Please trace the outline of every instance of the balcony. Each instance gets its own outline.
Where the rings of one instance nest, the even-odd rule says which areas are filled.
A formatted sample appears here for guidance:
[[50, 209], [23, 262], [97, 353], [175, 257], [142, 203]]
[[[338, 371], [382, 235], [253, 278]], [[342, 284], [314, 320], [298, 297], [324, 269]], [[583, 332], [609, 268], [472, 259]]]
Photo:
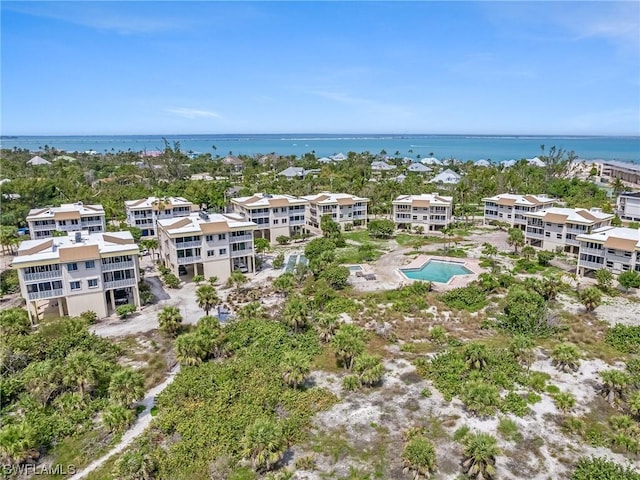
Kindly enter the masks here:
[[129, 261], [118, 262], [108, 263], [102, 263], [102, 271], [108, 271], [121, 270], [130, 269], [134, 268], [134, 264], [133, 260]]
[[35, 281], [40, 280], [52, 279], [61, 278], [62, 276], [62, 271], [60, 269], [56, 270], [46, 271], [34, 273], [24, 273], [23, 277], [25, 282]]
[[540, 231], [536, 231], [532, 229], [527, 229], [525, 235], [528, 238], [544, 239], [544, 233]]
[[604, 264], [602, 263], [591, 262], [583, 260], [579, 260], [578, 266], [590, 269], [597, 270], [604, 268]]
[[63, 289], [54, 289], [52, 290], [47, 290], [36, 292], [32, 292], [28, 293], [28, 301], [32, 301], [51, 298], [62, 297], [63, 295]]
[[53, 230], [57, 229], [54, 222], [46, 224], [42, 225], [39, 225], [33, 224], [30, 226], [30, 230], [37, 231], [46, 231]]
[[178, 249], [200, 247], [202, 246], [202, 242], [203, 241], [199, 240], [198, 241], [194, 241], [180, 242], [181, 243], [176, 242], [175, 244], [175, 248]]
[[103, 221], [101, 220], [95, 220], [87, 221], [83, 219], [81, 222], [82, 226], [90, 227], [93, 226], [101, 226], [103, 225]]
[[580, 235], [589, 233], [588, 232], [587, 229], [580, 229], [571, 227], [567, 227], [566, 230], [567, 233], [572, 234]]
[[301, 218], [297, 220], [291, 217], [289, 217], [289, 224], [292, 225], [304, 225], [304, 217], [301, 217]]
[[231, 251], [231, 257], [234, 258], [249, 256], [253, 256], [253, 249], [243, 249], [245, 250], [241, 250]]
[[598, 249], [586, 247], [581, 246], [580, 251], [581, 254], [589, 254], [603, 257], [605, 253], [605, 249]]
[[177, 258], [177, 261], [178, 265], [193, 264], [191, 263], [201, 262], [203, 257], [199, 256], [189, 256], [187, 257], [181, 257]]
[[241, 242], [252, 241], [253, 239], [253, 235], [251, 234], [246, 234], [248, 235], [230, 236], [229, 239], [230, 243], [236, 243]]
[[128, 279], [124, 279], [107, 282], [108, 281], [103, 281], [103, 286], [105, 290], [110, 289], [130, 287], [136, 285], [136, 278], [129, 278]]

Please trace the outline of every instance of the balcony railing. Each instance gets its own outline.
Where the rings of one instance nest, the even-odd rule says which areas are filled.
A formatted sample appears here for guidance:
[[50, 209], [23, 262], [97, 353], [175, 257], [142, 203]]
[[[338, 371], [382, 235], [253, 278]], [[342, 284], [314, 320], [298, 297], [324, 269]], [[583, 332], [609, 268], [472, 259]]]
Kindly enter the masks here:
[[529, 238], [544, 239], [544, 233], [531, 230], [527, 229], [525, 236]]
[[62, 271], [58, 269], [58, 270], [45, 271], [41, 272], [31, 273], [24, 273], [24, 281], [28, 282], [40, 280], [62, 278]]
[[201, 256], [190, 256], [188, 257], [181, 257], [177, 258], [177, 261], [178, 265], [182, 265], [194, 263], [203, 261]]
[[131, 259], [131, 261], [116, 262], [110, 263], [102, 263], [102, 271], [109, 271], [129, 269], [134, 268], [134, 263]]
[[202, 241], [200, 240], [196, 240], [198, 241], [191, 241], [183, 242], [179, 243], [177, 241], [175, 245], [176, 249], [200, 247], [202, 246]]
[[32, 292], [28, 293], [28, 301], [32, 301], [51, 298], [62, 297], [63, 295], [63, 289], [54, 289], [52, 290], [47, 290], [36, 292]]
[[250, 241], [253, 240], [253, 235], [249, 234], [245, 235], [235, 236], [230, 236], [229, 239], [230, 243], [234, 243]]
[[36, 231], [40, 231], [55, 230], [56, 228], [55, 223], [51, 223], [49, 224], [41, 225], [37, 225], [33, 224], [30, 227], [31, 230]]
[[101, 220], [93, 220], [89, 221], [85, 220], [82, 220], [81, 222], [83, 226], [101, 226], [103, 225], [103, 221]]
[[579, 235], [583, 234], [587, 234], [589, 232], [585, 229], [581, 229], [569, 227], [567, 227], [566, 230], [567, 233]]
[[128, 287], [136, 285], [136, 278], [130, 278], [128, 279], [124, 279], [112, 281], [106, 282], [108, 281], [103, 281], [104, 289], [108, 289], [121, 288]]
[[604, 268], [604, 264], [602, 263], [591, 262], [583, 260], [579, 260], [578, 266], [587, 268], [597, 270]]
[[234, 258], [242, 257], [247, 256], [252, 256], [253, 254], [253, 250], [251, 249], [243, 249], [245, 250], [241, 250], [231, 251], [231, 257]]
[[589, 254], [604, 257], [605, 253], [605, 249], [598, 249], [587, 247], [581, 247], [580, 249], [580, 253]]

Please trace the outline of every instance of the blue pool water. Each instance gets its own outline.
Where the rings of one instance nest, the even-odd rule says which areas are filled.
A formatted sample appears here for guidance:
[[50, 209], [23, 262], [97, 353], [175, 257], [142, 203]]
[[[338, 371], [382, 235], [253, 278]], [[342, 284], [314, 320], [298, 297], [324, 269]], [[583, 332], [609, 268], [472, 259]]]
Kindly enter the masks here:
[[433, 281], [443, 283], [447, 283], [454, 275], [465, 275], [473, 273], [462, 264], [451, 262], [430, 260], [419, 269], [401, 269], [401, 270], [407, 278], [416, 280]]
[[351, 272], [355, 272], [363, 270], [361, 269], [363, 268], [359, 265], [351, 265], [347, 267]]

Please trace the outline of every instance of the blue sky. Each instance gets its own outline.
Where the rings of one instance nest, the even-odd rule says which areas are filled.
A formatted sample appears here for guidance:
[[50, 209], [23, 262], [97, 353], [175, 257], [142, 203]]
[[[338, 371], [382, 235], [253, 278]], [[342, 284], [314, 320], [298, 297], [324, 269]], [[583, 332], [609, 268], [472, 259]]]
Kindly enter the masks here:
[[203, 2], [1, 2], [1, 45], [2, 87], [1, 128], [4, 135], [223, 133], [427, 133], [640, 135], [640, 2]]

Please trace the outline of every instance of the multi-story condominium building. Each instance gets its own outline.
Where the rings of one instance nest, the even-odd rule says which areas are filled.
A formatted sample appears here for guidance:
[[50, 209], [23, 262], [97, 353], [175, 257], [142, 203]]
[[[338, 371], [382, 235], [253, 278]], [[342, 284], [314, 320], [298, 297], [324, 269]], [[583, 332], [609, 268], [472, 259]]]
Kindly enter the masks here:
[[452, 211], [452, 197], [445, 196], [441, 196], [437, 193], [414, 195], [403, 195], [399, 196], [392, 202], [393, 206], [393, 220], [398, 227], [406, 227], [413, 228], [419, 226], [423, 227], [425, 231], [440, 230], [453, 222]]
[[618, 274], [630, 270], [640, 273], [640, 229], [608, 226], [593, 230], [590, 234], [580, 234], [577, 238], [580, 244], [577, 274], [583, 275], [589, 271], [594, 271], [604, 268]]
[[142, 229], [142, 237], [155, 237], [157, 234], [157, 221], [163, 219], [169, 219], [188, 216], [193, 212], [199, 210], [199, 206], [195, 205], [191, 202], [183, 198], [177, 197], [157, 198], [159, 197], [151, 197], [144, 199], [125, 201], [126, 219], [127, 225]]
[[303, 196], [302, 198], [308, 201], [306, 212], [306, 223], [307, 229], [314, 233], [321, 233], [320, 223], [322, 215], [330, 215], [334, 221], [338, 223], [343, 230], [346, 224], [359, 225], [367, 225], [367, 210], [369, 199], [348, 194], [323, 192], [315, 195]]
[[640, 192], [622, 192], [617, 199], [617, 213], [622, 221], [640, 222]]
[[600, 209], [594, 208], [590, 210], [552, 207], [542, 210], [526, 214], [527, 224], [525, 232], [525, 239], [527, 244], [547, 250], [561, 250], [571, 253], [578, 254], [580, 244], [576, 236], [588, 233], [598, 228], [610, 225], [614, 215], [603, 213]]
[[112, 313], [119, 303], [130, 303], [140, 305], [138, 286], [139, 278], [138, 248], [130, 232], [90, 233], [86, 231], [69, 232], [67, 236], [25, 241], [20, 244], [17, 255], [11, 263], [12, 268], [17, 269], [22, 296], [26, 299], [30, 317], [37, 314], [39, 306], [44, 302], [57, 302], [60, 315], [76, 316], [86, 311], [93, 311], [100, 317], [105, 317]]
[[26, 217], [30, 234], [32, 240], [47, 238], [54, 236], [54, 232], [72, 232], [84, 230], [92, 233], [106, 231], [105, 211], [102, 205], [85, 205], [81, 202], [77, 202], [72, 204], [63, 204], [58, 207], [51, 207], [32, 209]]
[[305, 211], [309, 201], [289, 195], [274, 195], [263, 193], [258, 193], [248, 197], [233, 198], [231, 202], [234, 212], [240, 214], [247, 220], [252, 221], [258, 225], [255, 236], [268, 239], [272, 244], [276, 244], [276, 238], [280, 236], [289, 237], [297, 233], [302, 233], [305, 227]]
[[640, 165], [625, 162], [615, 161], [603, 161], [600, 166], [600, 175], [618, 179], [627, 182], [640, 185]]
[[259, 226], [237, 214], [210, 214], [202, 211], [182, 218], [158, 220], [158, 239], [161, 261], [177, 275], [182, 273], [203, 275], [207, 278], [215, 276], [222, 281], [226, 281], [232, 272], [237, 269], [245, 273], [255, 272], [254, 230]]
[[484, 224], [497, 221], [507, 223], [513, 228], [525, 229], [527, 221], [524, 215], [533, 212], [546, 208], [552, 207], [555, 200], [544, 195], [528, 195], [506, 194], [500, 194], [495, 196], [481, 199], [485, 203], [484, 212]]

